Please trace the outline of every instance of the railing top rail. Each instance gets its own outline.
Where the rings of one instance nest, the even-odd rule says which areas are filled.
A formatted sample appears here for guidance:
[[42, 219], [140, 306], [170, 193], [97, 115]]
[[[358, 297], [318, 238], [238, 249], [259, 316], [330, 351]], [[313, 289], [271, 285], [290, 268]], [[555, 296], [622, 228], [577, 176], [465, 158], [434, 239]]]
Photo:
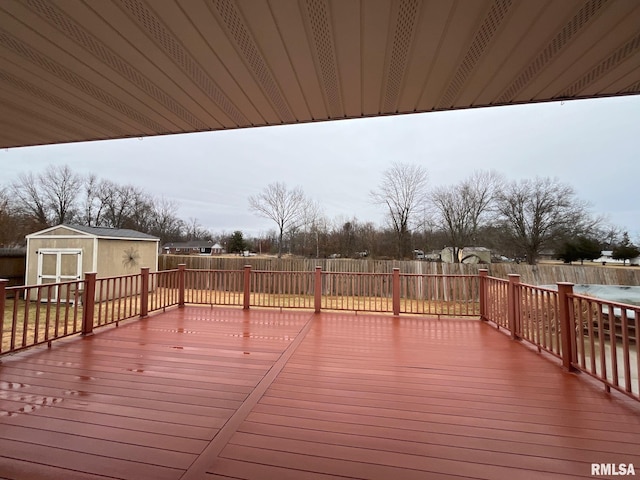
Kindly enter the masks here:
[[545, 292], [554, 293], [558, 293], [557, 289], [546, 287], [528, 284], [524, 283], [520, 283], [519, 286], [522, 287], [529, 289], [532, 289]]
[[78, 280], [71, 280], [63, 282], [53, 283], [34, 284], [28, 285], [18, 285], [4, 287], [7, 292], [12, 291], [30, 289], [52, 287], [71, 285], [80, 283], [84, 283], [85, 281], [83, 278]]
[[498, 277], [489, 276], [485, 277], [489, 280], [500, 282], [509, 283], [509, 280], [507, 279], [502, 278]]
[[104, 280], [110, 280], [119, 279], [132, 278], [141, 276], [141, 273], [134, 273], [136, 274], [121, 275], [117, 275], [106, 277], [97, 277], [96, 279], [97, 281]]
[[567, 295], [570, 298], [582, 299], [597, 303], [603, 304], [609, 306], [618, 307], [623, 308], [627, 310], [635, 310], [640, 311], [640, 305], [627, 304], [625, 303], [604, 299], [588, 295], [573, 292]]

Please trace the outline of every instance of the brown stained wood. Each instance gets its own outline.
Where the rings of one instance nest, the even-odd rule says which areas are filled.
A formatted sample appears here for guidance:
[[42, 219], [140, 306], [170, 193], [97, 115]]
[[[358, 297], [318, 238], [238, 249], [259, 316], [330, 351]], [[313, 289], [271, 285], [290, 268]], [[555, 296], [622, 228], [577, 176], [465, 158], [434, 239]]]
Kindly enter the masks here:
[[[578, 375], [565, 373], [553, 362], [480, 322], [473, 321], [333, 315], [323, 312], [286, 366], [210, 468], [209, 473], [257, 480], [265, 465], [290, 468], [295, 471], [366, 478], [434, 478], [458, 475], [479, 478], [589, 478], [591, 462], [640, 463], [640, 405], [618, 396], [612, 397]], [[245, 466], [252, 464], [255, 474]]]
[[[166, 404], [188, 404], [194, 406], [219, 408], [223, 412], [227, 409], [237, 409], [242, 403], [242, 399], [229, 400], [209, 397], [206, 392], [199, 392], [198, 396], [178, 393], [168, 393], [160, 391], [148, 391], [139, 389], [139, 384], [132, 382], [128, 387], [98, 386], [93, 386], [89, 388], [84, 385], [66, 383], [51, 376], [47, 379], [39, 377], [29, 382], [30, 393], [45, 396], [50, 395], [56, 395], [60, 393], [60, 387], [64, 385], [69, 388], [62, 393], [69, 397], [86, 397], [91, 395], [94, 400], [107, 403], [114, 402], [126, 397], [130, 406], [138, 403], [150, 405], [144, 402], [162, 401], [162, 408]], [[213, 391], [208, 395], [214, 395]]]
[[[497, 411], [498, 404], [501, 418], [504, 413], [517, 413], [521, 412], [521, 406], [503, 402], [503, 398], [499, 396], [492, 396], [489, 401], [478, 401], [474, 398], [467, 395], [461, 398], [445, 398], [415, 395], [413, 390], [407, 394], [397, 393], [384, 393], [359, 390], [353, 385], [342, 389], [330, 388], [319, 388], [297, 385], [286, 384], [279, 382], [270, 388], [269, 395], [274, 397], [293, 398], [318, 401], [327, 400], [333, 400], [342, 404], [374, 407], [388, 405], [400, 409], [418, 411], [431, 411], [440, 407], [460, 408], [466, 412], [478, 410], [490, 415]], [[640, 423], [640, 417], [634, 415], [610, 414], [594, 411], [578, 411], [581, 417], [598, 421], [618, 423], [633, 428]], [[562, 418], [571, 417], [577, 410], [573, 408], [561, 408], [551, 411], [542, 404], [538, 406], [533, 402], [527, 402], [527, 409], [530, 415], [552, 415], [556, 418]]]
[[169, 468], [147, 463], [124, 460], [103, 455], [97, 455], [61, 448], [57, 446], [29, 444], [0, 438], [0, 456], [8, 458], [15, 458], [23, 461], [83, 472], [94, 475], [98, 475], [106, 472], [114, 477], [129, 480], [171, 480], [179, 477], [180, 470], [175, 468]]
[[[555, 475], [578, 475], [589, 465], [564, 460], [542, 459], [529, 456], [504, 455], [491, 452], [459, 449], [428, 445], [421, 448], [395, 449], [393, 445], [382, 442], [381, 448], [373, 448], [370, 444], [364, 447], [349, 445], [340, 445], [319, 441], [304, 441], [300, 439], [293, 440], [267, 436], [238, 433], [230, 443], [227, 455], [242, 455], [243, 450], [251, 455], [255, 448], [267, 453], [272, 452], [286, 452], [291, 454], [370, 464], [381, 467], [401, 468], [432, 473], [455, 473], [463, 476], [492, 479], [497, 478], [511, 478], [514, 474], [514, 467], [521, 471], [526, 471], [532, 479], [535, 474], [545, 479], [544, 470], [553, 471]], [[465, 463], [459, 462], [464, 455]], [[237, 444], [237, 450], [234, 454], [234, 448]]]
[[[56, 432], [88, 438], [94, 438], [134, 445], [143, 445], [148, 447], [179, 452], [197, 454], [201, 452], [207, 444], [206, 440], [197, 439], [179, 436], [175, 425], [165, 425], [164, 433], [156, 433], [144, 432], [112, 426], [84, 423], [79, 421], [73, 422], [55, 418], [35, 415], [22, 415], [9, 418], [5, 417], [2, 423], [8, 427], [14, 425], [45, 431]], [[211, 432], [206, 438], [213, 436]]]
[[90, 438], [84, 435], [62, 433], [29, 428], [7, 425], [3, 425], [2, 432], [3, 439], [45, 446], [51, 445], [63, 447], [67, 450], [96, 455], [100, 455], [104, 452], [108, 451], [112, 457], [120, 459], [178, 469], [185, 469], [195, 460], [196, 454], [178, 452], [171, 450], [131, 444], [130, 442], [124, 443], [105, 440], [97, 438]]
[[[548, 446], [458, 435], [445, 434], [423, 431], [411, 431], [372, 426], [368, 428], [358, 427], [358, 432], [354, 433], [353, 428], [337, 422], [330, 422], [292, 426], [267, 423], [257, 423], [248, 421], [241, 426], [238, 432], [295, 440], [303, 440], [334, 445], [340, 445], [422, 455], [438, 452], [438, 456], [445, 458], [449, 452], [454, 458], [458, 449], [472, 449], [484, 452], [488, 459], [500, 451], [507, 460], [511, 454], [531, 457], [522, 459], [527, 462], [534, 458], [538, 461], [546, 461], [544, 454], [550, 454]], [[582, 462], [590, 463], [593, 457], [593, 451], [589, 450], [561, 447], [557, 446], [553, 450], [554, 457], [548, 457], [556, 460]], [[616, 463], [623, 463], [627, 460], [624, 454], [608, 453], [607, 458]]]
[[16, 479], [45, 478], [47, 469], [58, 478], [90, 478], [94, 475], [127, 479], [179, 479], [206, 448], [278, 360], [310, 317], [310, 313], [253, 315], [237, 310], [186, 309], [177, 309], [136, 322], [126, 322], [117, 328], [98, 329], [93, 336], [56, 342], [51, 349], [37, 348], [4, 358], [0, 368], [0, 478], [9, 473]]
[[[337, 476], [329, 474], [316, 473], [289, 467], [288, 468], [261, 463], [256, 463], [234, 460], [233, 459], [221, 458], [217, 464], [217, 470], [221, 474], [205, 474], [203, 480], [220, 480], [235, 479], [239, 478], [244, 479], [263, 479], [267, 480], [271, 479], [284, 480], [335, 480]], [[228, 471], [229, 477], [223, 474]], [[401, 477], [396, 477], [400, 480]]]
[[345, 405], [331, 402], [311, 401], [267, 396], [261, 401], [261, 405], [279, 407], [286, 409], [303, 409], [315, 411], [326, 411], [332, 413], [350, 415], [358, 415], [421, 422], [429, 422], [493, 428], [504, 430], [512, 430], [543, 434], [558, 434], [579, 438], [605, 439], [609, 437], [609, 433], [612, 427], [618, 432], [617, 438], [622, 440], [627, 439], [631, 442], [635, 439], [638, 428], [634, 425], [628, 426], [615, 421], [610, 423], [595, 421], [587, 421], [579, 415], [573, 418], [568, 418], [564, 416], [538, 416], [528, 415], [524, 417], [516, 414], [502, 415], [498, 412], [482, 412], [481, 419], [474, 410], [442, 407], [424, 411], [418, 408], [413, 410], [395, 409], [380, 406], [372, 407], [357, 405]]
[[76, 480], [106, 480], [115, 479], [115, 477], [110, 476], [105, 472], [99, 475], [95, 475], [84, 472], [75, 471], [36, 463], [12, 458], [5, 458], [0, 455], [0, 478], [10, 480], [49, 480], [53, 479]]
[[590, 477], [590, 462], [640, 464], [640, 405], [624, 397], [605, 394], [597, 383], [562, 371], [556, 363], [478, 321], [324, 313], [188, 307], [97, 330], [93, 336], [54, 342], [52, 349], [37, 348], [3, 358], [0, 367], [0, 477], [12, 480], [62, 478], [74, 480], [120, 479], [317, 480], [340, 477], [370, 479], [534, 478], [555, 479]]

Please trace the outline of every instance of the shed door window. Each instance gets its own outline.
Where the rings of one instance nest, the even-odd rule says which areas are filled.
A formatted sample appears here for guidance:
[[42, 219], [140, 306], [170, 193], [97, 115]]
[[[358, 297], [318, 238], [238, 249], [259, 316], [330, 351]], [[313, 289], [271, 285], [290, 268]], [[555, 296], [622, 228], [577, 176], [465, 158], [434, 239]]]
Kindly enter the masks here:
[[[37, 284], [49, 284], [80, 280], [82, 267], [82, 249], [41, 249], [37, 251], [38, 258], [37, 273]], [[53, 296], [57, 297], [57, 289]]]

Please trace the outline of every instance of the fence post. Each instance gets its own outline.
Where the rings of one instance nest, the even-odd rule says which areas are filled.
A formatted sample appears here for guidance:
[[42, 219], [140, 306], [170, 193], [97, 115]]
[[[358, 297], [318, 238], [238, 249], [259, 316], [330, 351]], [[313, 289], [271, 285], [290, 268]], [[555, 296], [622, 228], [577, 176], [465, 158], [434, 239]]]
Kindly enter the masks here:
[[244, 265], [244, 275], [243, 298], [243, 309], [248, 310], [250, 307], [250, 285], [251, 269], [251, 265]]
[[315, 313], [320, 313], [321, 309], [322, 287], [322, 266], [315, 266], [314, 287], [314, 301]]
[[85, 282], [83, 300], [83, 314], [82, 335], [91, 335], [93, 332], [94, 315], [96, 283], [96, 272], [91, 272], [89, 273], [85, 273]]
[[178, 307], [183, 308], [185, 304], [185, 276], [186, 264], [179, 264], [178, 267]]
[[478, 269], [479, 281], [479, 301], [480, 319], [487, 322], [486, 307], [486, 303], [488, 296], [487, 288], [488, 288], [487, 284], [488, 270], [486, 269]]
[[519, 294], [518, 288], [520, 281], [520, 275], [516, 274], [509, 274], [508, 277], [509, 281], [508, 288], [508, 316], [509, 326], [511, 333], [511, 339], [520, 339], [519, 333], [520, 333], [518, 326], [519, 324], [519, 311], [518, 292]]
[[140, 317], [144, 318], [144, 317], [148, 316], [148, 305], [149, 283], [149, 277], [150, 267], [141, 267], [141, 284], [140, 301], [141, 305], [140, 310]]
[[578, 370], [572, 364], [575, 353], [575, 345], [573, 341], [575, 337], [572, 333], [572, 329], [574, 328], [571, 316], [571, 310], [568, 303], [573, 300], [569, 297], [573, 292], [573, 283], [567, 282], [558, 282], [558, 295], [559, 317], [561, 333], [562, 357], [562, 365], [565, 370], [570, 371], [574, 371]]
[[399, 316], [400, 312], [400, 268], [393, 268], [392, 281], [392, 298], [393, 316]]
[[[6, 302], [6, 287], [8, 284], [8, 279], [0, 279], [0, 337], [4, 329], [4, 318]], [[0, 351], [2, 351], [2, 346], [0, 343]]]

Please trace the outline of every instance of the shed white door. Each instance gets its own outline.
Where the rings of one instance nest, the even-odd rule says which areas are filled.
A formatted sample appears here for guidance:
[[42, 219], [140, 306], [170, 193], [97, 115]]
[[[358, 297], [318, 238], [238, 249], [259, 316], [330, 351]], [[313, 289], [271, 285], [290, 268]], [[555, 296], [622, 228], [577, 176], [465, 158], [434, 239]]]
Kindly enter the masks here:
[[[82, 249], [39, 249], [37, 252], [37, 285], [50, 284], [80, 280], [82, 268]], [[59, 291], [57, 286], [51, 293], [51, 300], [57, 300]]]

